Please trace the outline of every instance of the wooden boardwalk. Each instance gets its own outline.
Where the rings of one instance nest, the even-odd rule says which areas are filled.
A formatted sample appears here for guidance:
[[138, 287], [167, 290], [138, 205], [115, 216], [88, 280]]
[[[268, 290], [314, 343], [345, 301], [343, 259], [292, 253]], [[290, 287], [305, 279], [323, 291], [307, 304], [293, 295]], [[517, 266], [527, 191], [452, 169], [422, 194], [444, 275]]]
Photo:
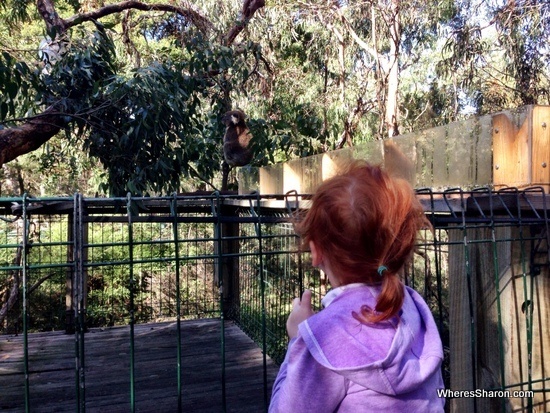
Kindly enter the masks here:
[[[87, 412], [130, 412], [130, 334], [128, 326], [103, 329], [92, 329], [85, 334], [85, 395]], [[178, 412], [177, 369], [177, 334], [175, 322], [135, 325], [135, 409], [139, 412]], [[181, 321], [182, 355], [182, 412], [223, 412], [222, 393], [221, 320]], [[30, 412], [73, 412], [77, 411], [75, 369], [75, 337], [61, 332], [28, 334], [30, 400]], [[264, 412], [263, 359], [261, 349], [232, 322], [225, 322], [225, 358], [226, 412]], [[0, 336], [0, 412], [25, 412], [24, 391], [23, 336]], [[267, 392], [269, 396], [278, 368], [269, 358], [267, 364]]]

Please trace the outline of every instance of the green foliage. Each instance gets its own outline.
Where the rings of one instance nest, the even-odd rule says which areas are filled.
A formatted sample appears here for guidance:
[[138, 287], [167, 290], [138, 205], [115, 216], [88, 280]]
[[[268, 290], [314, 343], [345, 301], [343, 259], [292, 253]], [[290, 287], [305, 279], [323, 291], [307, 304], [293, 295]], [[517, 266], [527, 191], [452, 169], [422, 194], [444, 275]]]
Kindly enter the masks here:
[[151, 190], [156, 192], [169, 191], [179, 188], [179, 176], [185, 172], [185, 165], [199, 157], [199, 152], [206, 149], [205, 141], [198, 141], [191, 138], [201, 134], [199, 121], [193, 115], [200, 102], [195, 94], [202, 86], [191, 78], [183, 75], [183, 68], [178, 65], [161, 64], [137, 70], [132, 78], [114, 77], [108, 85], [97, 93], [97, 111], [92, 115], [86, 145], [91, 155], [98, 158], [108, 171], [111, 193], [120, 195], [126, 192], [137, 193], [145, 193], [151, 184]]
[[80, 127], [84, 126], [80, 116], [85, 116], [85, 111], [90, 111], [90, 98], [96, 93], [103, 83], [115, 73], [115, 64], [114, 47], [110, 38], [101, 30], [93, 32], [81, 31], [81, 37], [68, 48], [67, 40], [59, 39], [54, 42], [61, 51], [68, 49], [64, 52], [60, 52], [61, 56], [51, 63], [47, 59], [43, 77], [43, 90], [42, 101], [48, 105], [54, 105], [59, 111], [75, 116], [76, 124]]
[[494, 10], [499, 42], [508, 53], [509, 59], [506, 66], [506, 72], [514, 81], [516, 86], [515, 97], [522, 104], [534, 104], [545, 98], [547, 101], [550, 96], [547, 85], [542, 82], [544, 78], [548, 79], [548, 73], [547, 69], [550, 56], [547, 45], [550, 34], [550, 4], [546, 2], [539, 2], [532, 0], [518, 7], [503, 6]]
[[550, 34], [550, 21], [547, 17], [550, 13], [550, 3], [536, 0], [521, 2], [478, 2], [469, 0], [456, 2], [458, 14], [449, 27], [450, 33], [444, 48], [445, 58], [439, 66], [439, 73], [453, 78], [458, 90], [462, 95], [462, 104], [471, 107], [478, 113], [487, 113], [528, 104], [542, 104], [550, 102], [550, 97], [547, 92], [549, 75], [548, 66], [550, 55], [546, 46], [546, 40]]
[[[193, 180], [215, 182], [220, 173], [223, 129], [220, 118], [227, 109], [240, 108], [249, 116], [255, 166], [323, 152], [342, 144], [346, 135], [355, 144], [378, 138], [383, 128], [384, 102], [381, 72], [390, 52], [388, 29], [389, 4], [368, 1], [338, 2], [328, 8], [314, 1], [271, 2], [254, 16], [232, 45], [222, 41], [235, 22], [243, 2], [236, 0], [222, 3], [205, 0], [193, 8], [207, 24], [202, 26], [189, 17], [167, 12], [136, 11], [105, 16], [98, 22], [81, 24], [50, 43], [50, 49], [61, 52], [39, 61], [38, 45], [44, 38], [45, 26], [34, 9], [36, 5], [25, 0], [7, 0], [0, 11], [0, 34], [3, 38], [0, 54], [0, 127], [10, 127], [53, 104], [64, 117], [66, 130], [31, 160], [20, 160], [22, 167], [39, 159], [39, 165], [66, 177], [68, 166], [73, 176], [96, 159], [101, 167], [90, 175], [89, 182], [101, 180], [101, 194], [158, 194], [181, 190]], [[467, 112], [484, 112], [527, 103], [548, 103], [549, 54], [545, 42], [549, 34], [547, 2], [533, 0], [517, 3], [447, 0], [426, 3], [415, 0], [399, 0], [399, 119], [401, 133], [450, 122]], [[97, 10], [101, 3], [79, 4], [73, 0], [55, 2], [57, 14], [68, 19], [80, 11]], [[69, 155], [69, 148], [84, 152], [92, 157]]]
[[29, 5], [33, 4], [33, 2], [29, 0], [13, 0], [9, 1], [2, 1], [0, 5], [4, 8], [9, 11], [8, 14], [7, 19], [11, 24], [15, 25], [16, 23], [25, 21], [29, 19]]
[[4, 197], [15, 196], [21, 196], [26, 193], [30, 196], [72, 196], [76, 191], [88, 196], [97, 195], [97, 190], [100, 180], [97, 162], [87, 157], [79, 142], [68, 138], [63, 133], [51, 139], [38, 150], [18, 158], [14, 161], [4, 165], [0, 172], [0, 195]]
[[0, 55], [0, 129], [5, 120], [9, 118], [15, 118], [23, 115], [28, 108], [34, 103], [35, 91], [38, 86], [38, 82], [37, 75], [28, 66], [25, 62], [17, 61], [9, 52], [2, 52]]

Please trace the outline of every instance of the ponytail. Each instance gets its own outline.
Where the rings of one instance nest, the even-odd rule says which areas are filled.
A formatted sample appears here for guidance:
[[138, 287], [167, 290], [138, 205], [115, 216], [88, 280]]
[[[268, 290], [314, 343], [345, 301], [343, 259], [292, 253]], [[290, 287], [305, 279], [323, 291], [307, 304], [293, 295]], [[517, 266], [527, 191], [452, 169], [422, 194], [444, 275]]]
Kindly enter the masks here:
[[376, 308], [372, 309], [364, 304], [361, 308], [360, 313], [352, 312], [353, 317], [359, 321], [365, 323], [375, 323], [387, 320], [398, 314], [403, 304], [404, 298], [404, 286], [403, 284], [396, 274], [385, 271], [383, 277], [382, 290], [377, 299]]

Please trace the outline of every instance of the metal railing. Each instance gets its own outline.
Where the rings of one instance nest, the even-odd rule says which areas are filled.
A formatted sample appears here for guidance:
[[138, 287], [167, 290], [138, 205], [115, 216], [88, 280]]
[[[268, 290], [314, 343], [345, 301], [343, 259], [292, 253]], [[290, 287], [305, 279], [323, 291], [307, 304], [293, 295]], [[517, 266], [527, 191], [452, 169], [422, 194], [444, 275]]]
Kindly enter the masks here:
[[[313, 303], [320, 310], [320, 300], [330, 286], [324, 275], [310, 266], [308, 254], [300, 252], [292, 223], [294, 210], [307, 207], [307, 198], [292, 194], [284, 197], [223, 195], [217, 194], [147, 198], [84, 199], [78, 194], [71, 198], [32, 199], [27, 197], [0, 200], [0, 289], [3, 293], [0, 331], [7, 334], [65, 329], [76, 334], [76, 387], [78, 411], [85, 411], [85, 330], [90, 327], [128, 324], [132, 332], [135, 323], [173, 320], [207, 317], [219, 317], [222, 327], [221, 348], [223, 353], [223, 326], [226, 319], [234, 320], [262, 349], [264, 356], [264, 409], [270, 400], [266, 374], [267, 356], [281, 363], [287, 346], [285, 324], [293, 299], [307, 287], [314, 292]], [[549, 363], [543, 359], [548, 333], [549, 278], [547, 197], [540, 188], [464, 191], [459, 189], [437, 192], [426, 189], [417, 191], [434, 229], [424, 231], [412, 264], [404, 270], [404, 281], [425, 296], [439, 326], [446, 353], [444, 375], [447, 388], [457, 390], [528, 391], [529, 397], [448, 398], [458, 411], [532, 411], [549, 406]], [[25, 400], [30, 400], [29, 364], [25, 353]], [[181, 357], [178, 353], [178, 406], [181, 411]], [[131, 407], [135, 409], [135, 377], [131, 374]], [[222, 385], [222, 396], [225, 406], [226, 390]], [[131, 354], [134, 339], [130, 334]]]

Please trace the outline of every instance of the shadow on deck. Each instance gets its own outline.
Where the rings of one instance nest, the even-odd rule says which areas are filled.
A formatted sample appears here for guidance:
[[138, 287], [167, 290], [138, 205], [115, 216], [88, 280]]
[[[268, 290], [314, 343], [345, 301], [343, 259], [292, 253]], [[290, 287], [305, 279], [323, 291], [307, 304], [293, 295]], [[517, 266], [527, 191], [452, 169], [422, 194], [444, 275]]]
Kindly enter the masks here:
[[[129, 412], [131, 404], [130, 387], [130, 330], [128, 326], [103, 329], [91, 329], [85, 336], [85, 396], [87, 412]], [[135, 410], [139, 412], [178, 412], [177, 359], [177, 331], [175, 322], [135, 325]], [[182, 365], [182, 412], [223, 412], [222, 391], [222, 366], [221, 321], [216, 319], [181, 321]], [[77, 395], [75, 373], [75, 336], [57, 332], [28, 334], [30, 412], [77, 412]], [[260, 412], [264, 410], [264, 373], [261, 349], [233, 323], [225, 321], [225, 383], [227, 412]], [[23, 335], [15, 336], [0, 336], [0, 410], [8, 412], [25, 412], [25, 387], [23, 353]], [[278, 368], [268, 357], [267, 362], [267, 397], [270, 392]]]

